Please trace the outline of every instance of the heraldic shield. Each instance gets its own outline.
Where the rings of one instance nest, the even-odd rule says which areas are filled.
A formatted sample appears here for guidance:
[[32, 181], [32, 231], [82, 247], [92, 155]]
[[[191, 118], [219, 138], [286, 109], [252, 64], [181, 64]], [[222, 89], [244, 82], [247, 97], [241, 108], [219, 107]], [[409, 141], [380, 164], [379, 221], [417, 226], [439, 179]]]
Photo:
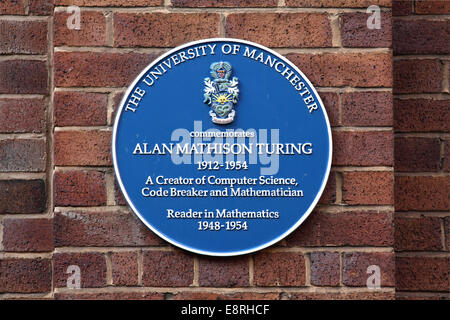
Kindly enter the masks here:
[[204, 89], [204, 103], [208, 104], [211, 108], [209, 113], [214, 123], [219, 124], [227, 124], [233, 121], [236, 113], [233, 106], [237, 103], [239, 91], [238, 86], [238, 78], [234, 77], [229, 81], [232, 71], [232, 66], [227, 62], [213, 62], [210, 67], [210, 73], [213, 79], [212, 81], [209, 77], [204, 79], [205, 88]]

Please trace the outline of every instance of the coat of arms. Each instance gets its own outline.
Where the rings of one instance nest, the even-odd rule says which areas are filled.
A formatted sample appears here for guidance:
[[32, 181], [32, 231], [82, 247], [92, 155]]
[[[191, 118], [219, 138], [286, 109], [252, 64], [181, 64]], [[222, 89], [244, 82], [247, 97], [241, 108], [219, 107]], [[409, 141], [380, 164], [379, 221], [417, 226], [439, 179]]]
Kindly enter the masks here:
[[232, 71], [232, 66], [227, 62], [213, 62], [210, 67], [210, 72], [213, 79], [212, 81], [209, 77], [204, 80], [205, 85], [204, 92], [204, 103], [208, 104], [211, 108], [209, 113], [214, 123], [219, 124], [226, 124], [231, 123], [234, 119], [235, 114], [234, 105], [237, 103], [239, 91], [238, 86], [238, 78], [234, 77], [229, 81]]

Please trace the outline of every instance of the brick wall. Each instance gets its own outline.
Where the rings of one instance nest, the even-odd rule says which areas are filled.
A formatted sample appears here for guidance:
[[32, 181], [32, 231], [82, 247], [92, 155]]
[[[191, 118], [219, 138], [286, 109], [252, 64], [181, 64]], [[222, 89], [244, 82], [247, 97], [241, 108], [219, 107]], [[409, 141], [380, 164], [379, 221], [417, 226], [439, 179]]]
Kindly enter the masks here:
[[[419, 28], [434, 28], [430, 38], [420, 33], [413, 50], [396, 32], [399, 28], [414, 29], [420, 19], [396, 16], [393, 35], [391, 25], [391, 0], [224, 0], [53, 0], [8, 0], [0, 3], [0, 197], [0, 298], [134, 298], [155, 299], [222, 298], [245, 299], [393, 299], [397, 296], [402, 298], [418, 295], [407, 290], [435, 292], [432, 297], [443, 297], [442, 288], [448, 278], [448, 242], [443, 233], [448, 231], [448, 160], [443, 160], [448, 147], [448, 102], [448, 47], [438, 43], [449, 34], [444, 33], [446, 15], [436, 18], [434, 10], [449, 11], [438, 2], [415, 5], [415, 10], [433, 10], [422, 17], [439, 22]], [[214, 258], [187, 253], [168, 244], [152, 233], [130, 212], [115, 183], [110, 152], [112, 125], [115, 110], [126, 87], [143, 68], [160, 54], [179, 44], [207, 37], [236, 37], [261, 43], [285, 55], [303, 71], [319, 91], [329, 114], [334, 142], [333, 164], [328, 185], [317, 209], [294, 233], [276, 245], [254, 254], [229, 258]], [[380, 291], [369, 291], [366, 286], [368, 265], [379, 265], [382, 274]], [[366, 8], [372, 4], [381, 6], [381, 29], [368, 30]], [[81, 30], [67, 29], [67, 5], [81, 6]], [[67, 289], [67, 269], [71, 264], [81, 267], [81, 290]], [[393, 3], [395, 14], [405, 14], [408, 7], [401, 1]], [[418, 277], [417, 272], [431, 268], [438, 272]], [[398, 151], [418, 149], [411, 158]], [[392, 35], [396, 54], [405, 55], [393, 59], [391, 45]], [[434, 51], [420, 51], [426, 41]], [[394, 212], [397, 219], [394, 249]]]

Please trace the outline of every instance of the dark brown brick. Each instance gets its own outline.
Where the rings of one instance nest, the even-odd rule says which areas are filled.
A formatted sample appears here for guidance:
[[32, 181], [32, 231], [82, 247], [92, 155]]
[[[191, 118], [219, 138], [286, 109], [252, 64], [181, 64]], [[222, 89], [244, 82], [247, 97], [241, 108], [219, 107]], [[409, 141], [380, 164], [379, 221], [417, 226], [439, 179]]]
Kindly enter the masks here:
[[393, 89], [395, 94], [412, 93], [434, 93], [442, 91], [442, 87], [443, 67], [440, 61], [436, 59], [406, 59], [404, 60], [395, 60], [394, 63], [394, 74], [393, 72], [394, 84]]
[[244, 1], [238, 0], [172, 0], [171, 2], [173, 7], [184, 7], [197, 8], [220, 7], [228, 8], [237, 7], [277, 7], [278, 3], [278, 0], [248, 0]]
[[395, 245], [396, 251], [431, 251], [442, 250], [441, 229], [441, 219], [437, 217], [424, 217], [410, 218], [397, 216], [395, 219]]
[[40, 16], [44, 15], [52, 15], [54, 6], [53, 5], [53, 0], [29, 0], [29, 13], [32, 15], [36, 15]]
[[330, 173], [327, 184], [321, 197], [319, 201], [320, 204], [331, 204], [335, 202], [336, 200], [336, 183], [335, 172], [330, 172]]
[[152, 232], [130, 212], [122, 211], [106, 211], [102, 212], [82, 212], [78, 211], [56, 212], [54, 217], [55, 233], [55, 247], [67, 246], [82, 247], [86, 246], [93, 247], [117, 246], [115, 247], [130, 246], [151, 246], [160, 245], [164, 243], [162, 239], [157, 236]]
[[45, 131], [45, 107], [43, 99], [35, 98], [29, 99], [0, 99], [0, 132], [5, 133], [23, 133], [27, 132], [40, 133]]
[[396, 288], [399, 291], [443, 291], [448, 293], [449, 283], [449, 275], [450, 257], [396, 257], [396, 279], [397, 283]]
[[366, 292], [329, 292], [325, 293], [315, 292], [290, 292], [285, 295], [287, 299], [294, 300], [395, 300], [395, 292], [368, 291]]
[[170, 295], [170, 300], [278, 300], [280, 297], [280, 293], [274, 292], [260, 293], [262, 292], [238, 292], [222, 293], [206, 291], [181, 291]]
[[0, 2], [0, 14], [5, 15], [3, 14], [24, 15], [25, 13], [25, 5], [24, 0], [5, 0]]
[[51, 278], [51, 261], [47, 259], [43, 259], [39, 258], [35, 259], [13, 258], [0, 258], [0, 292], [19, 293], [39, 293], [50, 292], [52, 287]]
[[54, 0], [55, 5], [60, 5], [67, 6], [74, 5], [86, 7], [138, 7], [155, 6], [159, 6], [163, 4], [163, 0], [129, 0], [125, 1], [121, 0]]
[[392, 2], [392, 15], [395, 16], [400, 16], [411, 15], [413, 12], [413, 6], [414, 0], [397, 0]]
[[330, 23], [327, 14], [321, 13], [232, 13], [227, 16], [225, 31], [227, 37], [244, 39], [257, 42], [263, 45], [271, 47], [331, 47], [332, 43], [332, 36]]
[[53, 251], [53, 220], [44, 218], [32, 219], [22, 219], [8, 218], [3, 221], [3, 246], [5, 251], [26, 252], [38, 252]]
[[142, 282], [144, 286], [163, 286], [167, 287], [188, 286], [192, 284], [194, 277], [194, 258], [192, 255], [179, 251], [155, 251], [144, 251], [143, 256], [143, 269]]
[[54, 174], [54, 200], [56, 206], [91, 206], [106, 205], [106, 195], [105, 176], [103, 172], [95, 171], [81, 171], [71, 170], [69, 171], [56, 171]]
[[310, 254], [311, 274], [311, 284], [317, 286], [339, 286], [340, 282], [340, 258], [338, 252], [314, 252]]
[[450, 251], [450, 217], [445, 217], [444, 222], [444, 226], [445, 242], [446, 250], [449, 251]]
[[394, 149], [395, 153], [395, 168], [396, 172], [428, 172], [439, 171], [441, 159], [440, 158], [440, 140], [437, 138], [404, 137], [397, 137], [395, 140], [395, 145]]
[[448, 177], [444, 176], [395, 176], [395, 207], [397, 211], [418, 211], [447, 210], [450, 206], [450, 199], [448, 195], [450, 194], [450, 186]]
[[199, 285], [207, 287], [245, 287], [249, 286], [249, 261], [248, 256], [237, 257], [232, 259], [219, 257], [201, 257], [199, 260]]
[[56, 131], [54, 137], [54, 161], [56, 165], [67, 166], [79, 165], [82, 166], [108, 166], [112, 165], [111, 154], [111, 131], [93, 131]]
[[394, 182], [394, 176], [393, 172], [376, 171], [374, 172], [361, 171], [359, 172], [343, 172], [342, 175], [343, 180], [342, 187], [342, 199], [344, 203], [351, 205], [394, 205], [394, 192], [393, 188]]
[[446, 140], [445, 142], [444, 140], [444, 157], [443, 170], [447, 172], [450, 172], [450, 140]]
[[393, 101], [391, 92], [351, 92], [342, 94], [342, 125], [347, 126], [393, 126]]
[[106, 287], [106, 259], [104, 253], [88, 252], [81, 253], [55, 253], [53, 256], [53, 283], [56, 288], [67, 288], [68, 280], [72, 274], [67, 272], [69, 266], [74, 265], [80, 267], [81, 288], [89, 288]]
[[56, 300], [164, 300], [166, 294], [155, 292], [130, 291], [118, 292], [117, 291], [111, 292], [103, 292], [87, 293], [83, 292], [78, 294], [75, 289], [73, 292], [67, 293], [60, 293], [58, 292], [54, 294]]
[[381, 287], [395, 287], [395, 257], [393, 253], [361, 252], [353, 252], [351, 253], [344, 253], [342, 262], [343, 264], [343, 284], [347, 286], [357, 287], [366, 287], [368, 279], [372, 273], [367, 272], [368, 266], [375, 265], [380, 268], [381, 278]]
[[296, 287], [305, 285], [306, 270], [305, 265], [305, 259], [301, 253], [287, 252], [268, 252], [264, 251], [254, 255], [254, 281], [256, 286], [294, 286]]
[[0, 23], [0, 54], [45, 54], [47, 51], [48, 42], [47, 35], [47, 23], [38, 21], [20, 21], [2, 20]]
[[138, 286], [138, 252], [111, 252], [112, 274], [113, 285]]
[[144, 13], [140, 14], [132, 13], [116, 13], [114, 16], [114, 46], [119, 47], [170, 47], [179, 45], [189, 41], [207, 38], [217, 37], [219, 34], [219, 27], [220, 15], [213, 13]]
[[420, 14], [450, 14], [450, 2], [446, 0], [416, 0], [415, 3], [415, 13]]
[[345, 47], [391, 47], [392, 41], [392, 29], [391, 12], [381, 12], [380, 29], [369, 29], [367, 25], [368, 18], [370, 17], [371, 13], [366, 13], [352, 12], [350, 13], [344, 13], [340, 15], [340, 25], [342, 44]]
[[7, 60], [5, 61], [0, 61], [0, 93], [21, 94], [46, 94], [48, 91], [48, 73], [45, 61], [31, 60]]
[[46, 166], [46, 142], [42, 139], [9, 139], [5, 140], [0, 140], [0, 172], [41, 172], [45, 170]]
[[12, 214], [17, 213], [21, 213], [25, 214], [32, 213], [42, 213], [46, 208], [46, 189], [44, 180], [38, 179], [33, 180], [0, 180], [0, 213], [8, 213]]
[[60, 126], [102, 126], [107, 124], [107, 102], [108, 98], [107, 94], [103, 93], [79, 92], [54, 92], [54, 117], [55, 125]]

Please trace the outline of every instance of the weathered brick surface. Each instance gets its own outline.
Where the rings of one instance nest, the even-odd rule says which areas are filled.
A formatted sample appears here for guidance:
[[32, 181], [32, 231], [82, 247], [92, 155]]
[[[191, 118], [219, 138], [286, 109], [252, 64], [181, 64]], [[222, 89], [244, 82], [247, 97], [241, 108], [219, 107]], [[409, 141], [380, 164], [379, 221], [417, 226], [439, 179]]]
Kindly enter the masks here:
[[5, 133], [24, 133], [28, 132], [39, 133], [43, 132], [45, 128], [45, 107], [43, 99], [35, 98], [13, 99], [9, 99], [0, 99], [0, 132]]
[[445, 0], [416, 0], [415, 3], [415, 13], [420, 14], [450, 14], [450, 2], [449, 2]]
[[140, 291], [132, 292], [128, 291], [120, 292], [106, 292], [84, 293], [77, 293], [75, 289], [71, 292], [67, 293], [55, 293], [55, 299], [58, 300], [163, 300], [165, 296], [163, 293], [153, 292], [144, 292]]
[[54, 161], [56, 165], [67, 166], [79, 165], [82, 166], [103, 166], [112, 165], [111, 156], [111, 131], [90, 131], [57, 131], [54, 135]]
[[374, 5], [390, 7], [392, 0], [285, 0], [286, 6], [291, 7], [334, 7], [343, 8], [347, 7], [352, 8], [352, 7], [365, 8], [369, 7], [370, 5]]
[[106, 195], [105, 176], [103, 172], [95, 171], [83, 171], [71, 170], [69, 171], [56, 171], [54, 174], [54, 198], [55, 206], [91, 206], [106, 205]]
[[201, 257], [199, 260], [199, 282], [200, 286], [211, 287], [245, 287], [249, 286], [249, 260], [247, 256], [241, 256], [233, 259], [208, 257]]
[[335, 202], [336, 200], [336, 182], [335, 173], [331, 172], [328, 179], [327, 184], [321, 197], [319, 201], [320, 204], [331, 204]]
[[46, 143], [44, 139], [8, 139], [4, 140], [0, 140], [0, 172], [40, 172], [45, 171], [46, 165]]
[[39, 15], [37, 16], [46, 15], [50, 15], [52, 14], [54, 5], [53, 4], [53, 0], [29, 0], [29, 13], [32, 15]]
[[343, 202], [350, 205], [385, 205], [394, 204], [394, 194], [393, 190], [394, 178], [393, 172], [385, 172], [382, 171], [378, 172], [343, 172], [342, 177], [343, 177], [342, 194]]
[[46, 54], [48, 45], [47, 32], [47, 23], [38, 21], [18, 21], [2, 20], [0, 23], [0, 54]]
[[107, 119], [107, 94], [103, 93], [83, 92], [54, 92], [54, 121], [56, 126], [99, 126], [106, 125]]
[[440, 61], [436, 59], [407, 59], [403, 60], [398, 60], [394, 61], [394, 93], [398, 94], [413, 93], [432, 93], [441, 92], [442, 88], [443, 67]]
[[106, 286], [106, 259], [104, 253], [88, 252], [81, 253], [55, 253], [53, 256], [53, 285], [58, 288], [67, 288], [68, 280], [72, 273], [67, 273], [69, 266], [74, 265], [80, 268], [81, 283], [80, 284], [81, 288], [94, 288]]
[[17, 258], [0, 258], [0, 292], [19, 293], [39, 293], [50, 292], [52, 287], [51, 274], [51, 261], [48, 259], [35, 258], [37, 259]]
[[395, 292], [382, 292], [372, 291], [370, 292], [355, 292], [337, 293], [333, 292], [325, 293], [310, 293], [308, 292], [288, 293], [285, 295], [287, 299], [296, 300], [395, 300]]
[[277, 7], [278, 3], [278, 0], [248, 0], [244, 1], [236, 0], [172, 0], [171, 2], [174, 7], [206, 8], [211, 7], [222, 7], [226, 8], [239, 7]]
[[313, 84], [317, 86], [335, 86], [339, 87], [344, 86], [367, 87], [392, 87], [392, 58], [390, 53], [338, 53], [306, 54], [298, 54], [292, 53], [285, 56], [299, 67], [302, 72], [306, 74]]
[[342, 125], [347, 126], [392, 126], [393, 122], [393, 101], [391, 92], [351, 92], [342, 94]]
[[24, 0], [6, 0], [0, 2], [0, 14], [24, 15], [25, 13], [25, 5]]
[[236, 292], [228, 293], [222, 293], [206, 291], [183, 291], [172, 294], [170, 294], [169, 299], [172, 300], [280, 300], [280, 293], [274, 292], [263, 293], [259, 292], [240, 292], [236, 288]]
[[340, 25], [342, 44], [345, 47], [391, 47], [392, 39], [392, 29], [391, 12], [381, 12], [380, 29], [369, 29], [367, 26], [367, 21], [371, 14], [363, 13], [345, 13], [340, 16]]
[[444, 144], [444, 157], [443, 170], [447, 172], [450, 172], [450, 140], [446, 140]]
[[446, 217], [445, 216], [444, 222], [444, 226], [445, 242], [446, 250], [449, 251], [450, 251], [450, 216]]
[[338, 252], [314, 252], [310, 254], [311, 276], [310, 280], [312, 285], [319, 286], [339, 286], [340, 282], [340, 258]]
[[395, 153], [395, 168], [396, 172], [432, 172], [439, 171], [441, 159], [440, 152], [440, 140], [437, 138], [404, 137], [397, 137], [395, 140], [395, 145], [394, 149]]
[[34, 213], [42, 213], [46, 208], [46, 189], [44, 180], [38, 179], [34, 179], [32, 180], [0, 180], [0, 213], [21, 213], [25, 214]]
[[450, 185], [446, 176], [396, 176], [395, 181], [395, 207], [397, 211], [418, 211], [447, 210], [450, 206], [450, 199], [448, 195], [450, 194]]
[[186, 42], [207, 38], [217, 37], [219, 34], [219, 25], [220, 15], [212, 13], [147, 13], [139, 14], [131, 13], [116, 13], [114, 16], [114, 46], [119, 47], [134, 47], [138, 46], [147, 47], [170, 47], [182, 44]]
[[54, 0], [55, 5], [69, 6], [73, 5], [90, 7], [88, 6], [99, 7], [103, 6], [120, 7], [134, 7], [157, 6], [162, 5], [162, 0], [129, 0], [125, 1], [121, 0]]
[[5, 251], [26, 252], [38, 252], [53, 251], [53, 220], [44, 218], [30, 219], [22, 219], [8, 218], [3, 220], [3, 247]]
[[104, 13], [99, 11], [88, 11], [80, 10], [80, 29], [78, 30], [74, 28], [68, 28], [68, 23], [72, 23], [71, 17], [73, 12], [69, 13], [65, 11], [57, 11], [54, 15], [54, 26], [53, 24], [54, 39], [53, 46], [102, 46], [106, 45], [106, 17]]
[[368, 266], [375, 265], [380, 268], [381, 278], [381, 287], [391, 287], [395, 286], [395, 279], [394, 275], [395, 261], [393, 253], [357, 252], [353, 252], [351, 253], [344, 253], [342, 258], [343, 268], [343, 276], [342, 280], [344, 285], [355, 287], [355, 286], [362, 287], [367, 285], [366, 282], [371, 273], [367, 273]]
[[433, 251], [442, 250], [441, 219], [437, 217], [424, 217], [412, 218], [402, 217], [400, 215], [395, 218], [395, 247], [397, 251]]
[[143, 269], [142, 282], [144, 286], [165, 286], [167, 287], [188, 286], [192, 284], [194, 277], [194, 257], [190, 254], [179, 251], [152, 251], [143, 251]]
[[115, 252], [111, 253], [112, 273], [112, 280], [114, 285], [137, 286], [138, 284], [138, 252]]
[[413, 6], [414, 0], [397, 0], [392, 2], [392, 15], [395, 16], [401, 16], [410, 15], [414, 11]]
[[115, 246], [119, 247], [124, 246], [149, 246], [160, 245], [164, 243], [161, 239], [154, 234], [133, 215], [129, 212], [121, 211], [105, 211], [101, 212], [82, 212], [78, 211], [56, 212], [54, 217], [55, 231], [55, 246], [59, 247], [64, 246], [70, 246], [79, 247], [88, 246], [92, 247], [99, 246]]
[[31, 60], [7, 60], [5, 61], [0, 61], [0, 93], [19, 94], [45, 94], [48, 90], [48, 73], [45, 61]]
[[441, 291], [448, 292], [449, 286], [449, 274], [450, 258], [446, 257], [397, 257], [396, 262], [396, 289], [402, 291]]
[[350, 212], [329, 213], [314, 211], [305, 222], [290, 235], [286, 238], [287, 246], [388, 246], [393, 246], [394, 240], [393, 212], [387, 212], [361, 211]]
[[337, 93], [331, 92], [323, 92], [319, 90], [319, 95], [326, 109], [330, 124], [330, 126], [339, 126], [340, 124], [340, 113], [339, 96]]
[[327, 14], [319, 13], [234, 13], [227, 16], [226, 21], [226, 30], [225, 32], [227, 37], [238, 38], [257, 42], [268, 47], [330, 47], [332, 43], [331, 40], [331, 27]]
[[254, 255], [254, 283], [258, 286], [293, 286], [297, 287], [305, 285], [305, 277], [306, 273], [305, 260], [301, 253], [285, 252], [266, 252], [264, 251]]

